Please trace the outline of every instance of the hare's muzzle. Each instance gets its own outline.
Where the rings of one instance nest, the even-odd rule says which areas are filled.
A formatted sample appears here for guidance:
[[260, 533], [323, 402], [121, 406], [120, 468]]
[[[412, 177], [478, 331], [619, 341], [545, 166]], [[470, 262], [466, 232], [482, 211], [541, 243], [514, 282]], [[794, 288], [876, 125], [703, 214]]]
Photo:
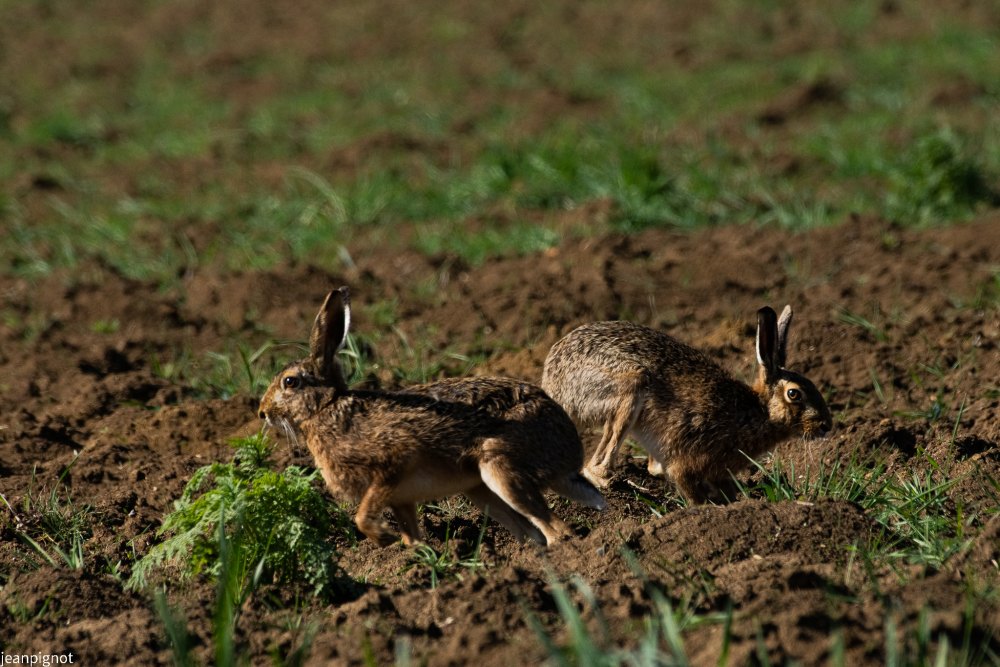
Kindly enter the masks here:
[[833, 429], [832, 418], [827, 418], [815, 424], [806, 430], [806, 436], [819, 439], [828, 437]]

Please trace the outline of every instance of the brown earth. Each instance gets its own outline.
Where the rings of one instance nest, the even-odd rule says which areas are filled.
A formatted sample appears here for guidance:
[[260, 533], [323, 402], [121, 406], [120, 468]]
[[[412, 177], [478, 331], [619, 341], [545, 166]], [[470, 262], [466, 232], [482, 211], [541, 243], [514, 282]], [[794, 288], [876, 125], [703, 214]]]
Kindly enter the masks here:
[[[887, 618], [910, 645], [924, 622], [933, 637], [1000, 652], [1000, 609], [994, 596], [967, 611], [970, 590], [997, 585], [1000, 536], [1000, 287], [1000, 215], [992, 211], [969, 224], [916, 231], [860, 215], [828, 229], [793, 234], [775, 227], [724, 227], [689, 233], [660, 230], [568, 240], [542, 254], [469, 266], [457, 259], [368, 244], [353, 253], [358, 268], [342, 275], [302, 263], [243, 273], [196, 265], [166, 291], [93, 261], [37, 281], [0, 276], [0, 461], [0, 491], [11, 506], [0, 525], [0, 651], [76, 654], [84, 664], [169, 664], [173, 656], [149, 597], [124, 591], [121, 578], [156, 539], [155, 530], [196, 468], [231, 456], [226, 440], [258, 430], [254, 396], [202, 401], [191, 386], [165, 378], [154, 362], [186, 357], [199, 363], [235, 336], [252, 348], [268, 340], [301, 340], [325, 289], [349, 283], [357, 301], [355, 330], [369, 336], [378, 365], [368, 383], [389, 387], [398, 383], [388, 369], [411, 362], [400, 334], [446, 371], [484, 373], [538, 380], [548, 346], [576, 325], [596, 319], [626, 318], [657, 327], [706, 350], [743, 378], [753, 371], [753, 314], [764, 303], [797, 308], [789, 366], [807, 374], [829, 397], [837, 428], [828, 440], [785, 443], [775, 457], [800, 472], [868, 456], [884, 458], [889, 473], [951, 480], [947, 494], [965, 521], [969, 544], [940, 567], [864, 568], [852, 548], [885, 538], [875, 518], [849, 502], [770, 502], [757, 496], [728, 505], [686, 508], [634, 458], [625, 461], [602, 514], [556, 502], [578, 536], [541, 553], [490, 525], [482, 547], [487, 568], [434, 588], [403, 547], [344, 546], [341, 565], [360, 582], [333, 604], [303, 601], [275, 588], [254, 597], [237, 628], [241, 647], [255, 665], [303, 644], [302, 614], [319, 624], [307, 658], [310, 663], [384, 664], [405, 653], [433, 665], [539, 663], [546, 655], [532, 618], [561, 645], [568, 640], [550, 582], [575, 576], [592, 590], [597, 609], [571, 584], [572, 595], [595, 638], [606, 622], [609, 645], [635, 647], [658, 593], [704, 617], [732, 612], [728, 663], [829, 663], [840, 641], [847, 664], [884, 664]], [[74, 78], [97, 81], [110, 100], [135, 67], [151, 41], [174, 54], [178, 71], [211, 72], [216, 93], [249, 117], [255, 99], [278, 95], [310, 76], [308, 64], [380, 58], [419, 75], [422, 66], [408, 58], [426, 37], [409, 3], [392, 0], [319, 11], [329, 3], [301, 2], [297, 12], [277, 13], [266, 3], [163, 3], [140, 18], [121, 0], [89, 3], [23, 3], [9, 9], [0, 31], [0, 79], [33, 66], [41, 91]], [[536, 11], [536, 3], [504, 3], [490, 11], [459, 1], [441, 11], [477, 27], [432, 57], [466, 62], [454, 105], [463, 110], [445, 142], [382, 132], [324, 155], [298, 154], [293, 160], [329, 175], [363, 170], [372, 153], [413, 153], [444, 162], [468, 148], [466, 133], [502, 103], [516, 106], [526, 138], [562, 114], [586, 120], [601, 102], [582, 97], [552, 74], [571, 70], [579, 54], [564, 45], [585, 34], [594, 42], [624, 40], [644, 66], [700, 68], [746, 54], [702, 50], [696, 35], [711, 28], [716, 3], [637, 3], [626, 13], [605, 2]], [[1000, 26], [995, 7], [964, 2], [936, 3], [920, 16], [886, 1], [872, 31], [860, 36], [829, 31], [824, 13], [810, 4], [762, 13], [730, 3], [731, 21], [763, 36], [775, 56], [931, 32], [941, 14]], [[25, 497], [42, 498], [53, 488], [92, 508], [96, 517], [81, 571], [32, 565], [16, 520], [38, 521], [24, 506]], [[155, 162], [180, 197], [214, 178], [243, 179], [252, 187], [282, 181], [288, 166], [247, 158], [223, 141], [210, 157]], [[840, 109], [851, 81], [834, 78], [789, 87], [755, 117], [777, 143], [818, 108]], [[171, 590], [199, 640], [195, 655], [209, 661], [213, 585], [198, 581]], [[423, 516], [429, 543], [440, 548], [447, 529], [461, 552], [479, 535], [478, 515], [437, 511]], [[38, 158], [24, 148], [25, 173], [13, 183], [27, 219], [43, 215], [57, 179], [31, 171]], [[722, 623], [704, 623], [686, 631], [685, 646], [694, 665], [717, 664], [724, 645]], [[931, 106], [987, 113], [969, 102], [984, 92], [971, 81], [946, 81], [927, 99]], [[296, 48], [305, 64], [290, 72], [248, 76], [255, 53]], [[498, 92], [484, 88], [498, 62], [512, 62], [533, 85]], [[111, 170], [94, 175], [103, 193], [138, 191], [141, 174]], [[211, 227], [158, 230], [153, 221], [151, 236], [183, 237], [199, 252], [216, 238]], [[611, 204], [599, 200], [564, 213], [567, 223], [606, 220]], [[205, 26], [207, 49], [187, 51], [175, 44], [191, 22]], [[379, 329], [375, 303], [393, 303], [397, 335]], [[0, 108], [12, 128], [31, 122], [16, 104]], [[309, 465], [309, 459], [281, 443], [277, 461]], [[67, 34], [38, 29], [60, 12]], [[51, 147], [71, 165], [80, 147]], [[112, 141], [130, 129], [109, 126], [100, 140]], [[348, 74], [341, 84], [345, 95], [364, 83]], [[794, 159], [769, 165], [779, 173], [797, 169]], [[864, 316], [874, 327], [851, 325], [844, 315]], [[611, 69], [636, 64], [616, 59], [602, 64]]]
[[[545, 655], [528, 618], [530, 613], [561, 642], [565, 639], [549, 582], [553, 575], [576, 575], [593, 589], [613, 642], [633, 645], [651, 608], [650, 587], [686, 601], [699, 614], [733, 611], [730, 662], [754, 661], [763, 645], [772, 661], [824, 662], [831, 657], [833, 631], [838, 628], [849, 660], [868, 664], [884, 659], [886, 617], [897, 620], [900, 636], [913, 636], [921, 613], [928, 613], [934, 636], [962, 640], [966, 586], [997, 575], [997, 481], [1000, 477], [998, 397], [1000, 312], [968, 305], [982, 293], [1000, 261], [1000, 217], [948, 228], [913, 232], [866, 218], [794, 236], [774, 228], [721, 228], [690, 234], [661, 231], [567, 242], [544, 255], [493, 261], [473, 270], [412, 254], [374, 256], [349, 276], [301, 266], [248, 274], [193, 273], [175, 294], [92, 265], [83, 279], [60, 274], [36, 285], [6, 278], [0, 287], [4, 307], [38, 320], [35, 330], [4, 328], [0, 359], [4, 495], [16, 509], [25, 493], [47, 490], [79, 453], [64, 482], [76, 502], [92, 505], [100, 521], [85, 546], [88, 566], [77, 572], [47, 567], [25, 571], [23, 551], [9, 523], [0, 550], [0, 562], [11, 574], [0, 596], [7, 651], [65, 649], [89, 659], [123, 663], [170, 662], [160, 622], [145, 597], [125, 592], [106, 566], [146, 552], [158, 523], [194, 469], [208, 461], [228, 458], [227, 438], [257, 430], [253, 399], [194, 400], [185, 389], [153, 375], [149, 356], [187, 346], [195, 352], [212, 349], [222, 336], [237, 330], [253, 342], [266, 324], [278, 338], [301, 338], [323, 289], [345, 282], [355, 286], [358, 333], [373, 328], [363, 301], [398, 297], [400, 329], [419, 335], [433, 321], [432, 349], [487, 355], [476, 373], [502, 373], [537, 381], [546, 349], [557, 337], [584, 320], [624, 316], [664, 329], [711, 352], [740, 375], [752, 371], [752, 316], [759, 304], [792, 302], [798, 309], [789, 360], [828, 392], [838, 425], [830, 439], [783, 444], [776, 456], [799, 469], [880, 452], [891, 469], [927, 472], [933, 461], [954, 484], [948, 493], [969, 520], [970, 546], [941, 567], [862, 574], [849, 549], [879, 536], [881, 528], [857, 506], [844, 502], [770, 502], [760, 499], [686, 509], [635, 461], [627, 461], [603, 514], [557, 504], [579, 535], [544, 552], [512, 542], [502, 529], [489, 527], [483, 549], [488, 568], [430, 589], [426, 574], [407, 568], [408, 551], [399, 545], [379, 551], [365, 540], [342, 555], [346, 572], [367, 582], [337, 604], [306, 606], [320, 624], [309, 659], [361, 663], [369, 651], [379, 662], [390, 661], [403, 641], [414, 656], [434, 664], [534, 662]], [[241, 619], [240, 636], [254, 661], [295, 646], [302, 636], [287, 628], [291, 609], [258, 601]], [[715, 663], [721, 649], [721, 625], [707, 624], [688, 632], [687, 648], [695, 664]], [[183, 591], [184, 608], [206, 644], [213, 588], [194, 583]], [[1000, 616], [997, 606], [983, 605], [973, 610], [972, 636], [997, 649]], [[470, 513], [451, 521], [459, 551], [477, 537], [478, 519]], [[408, 285], [433, 278], [441, 286], [432, 303], [413, 303]], [[948, 416], [936, 422], [906, 414], [926, 408], [940, 394]], [[884, 332], [876, 336], [839, 318], [845, 312], [865, 314]], [[432, 544], [441, 545], [445, 528], [440, 514], [424, 517]], [[95, 321], [121, 321], [115, 333], [94, 332]], [[872, 392], [872, 373], [883, 379], [885, 401]], [[281, 446], [280, 461], [309, 462]], [[661, 519], [651, 514], [647, 501], [666, 506]], [[596, 611], [587, 607], [584, 616], [598, 633]], [[15, 607], [36, 619], [15, 623]]]

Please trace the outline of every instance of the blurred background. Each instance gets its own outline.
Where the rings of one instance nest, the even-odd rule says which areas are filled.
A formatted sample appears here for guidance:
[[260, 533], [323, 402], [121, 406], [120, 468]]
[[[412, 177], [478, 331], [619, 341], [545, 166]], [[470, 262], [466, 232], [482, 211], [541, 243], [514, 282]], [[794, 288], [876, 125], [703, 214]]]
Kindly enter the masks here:
[[816, 1], [594, 2], [262, 2], [2, 0], [0, 15], [0, 270], [35, 278], [94, 257], [125, 275], [168, 285], [198, 266], [250, 269], [305, 262], [336, 271], [374, 253], [404, 248], [478, 264], [491, 257], [515, 255], [552, 247], [562, 239], [661, 226], [685, 228], [738, 223], [781, 225], [793, 230], [834, 224], [857, 212], [909, 226], [966, 220], [979, 209], [997, 207], [1000, 161], [1000, 4], [993, 2]]

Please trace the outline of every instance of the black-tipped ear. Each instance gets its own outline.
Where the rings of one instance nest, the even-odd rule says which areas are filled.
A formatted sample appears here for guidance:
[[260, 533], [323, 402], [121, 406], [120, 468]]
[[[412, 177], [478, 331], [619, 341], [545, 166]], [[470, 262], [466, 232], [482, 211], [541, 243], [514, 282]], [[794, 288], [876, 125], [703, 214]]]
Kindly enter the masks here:
[[779, 366], [777, 362], [777, 348], [778, 344], [777, 325], [777, 315], [772, 308], [765, 306], [758, 310], [757, 315], [758, 321], [756, 343], [756, 350], [758, 363], [765, 372], [765, 379], [773, 378]]
[[350, 302], [349, 289], [345, 286], [330, 292], [316, 316], [310, 337], [310, 357], [318, 373], [333, 386], [339, 386], [344, 384], [339, 365], [336, 359], [337, 353], [345, 345], [350, 323]]
[[786, 305], [778, 319], [777, 326], [777, 355], [776, 360], [779, 367], [785, 368], [787, 361], [787, 346], [789, 329], [792, 322], [793, 315], [791, 305]]

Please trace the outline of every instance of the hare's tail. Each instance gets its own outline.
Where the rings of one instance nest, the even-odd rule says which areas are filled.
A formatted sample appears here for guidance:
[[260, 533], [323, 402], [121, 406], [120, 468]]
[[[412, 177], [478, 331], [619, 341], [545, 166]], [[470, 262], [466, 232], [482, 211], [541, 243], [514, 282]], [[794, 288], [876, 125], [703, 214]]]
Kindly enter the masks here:
[[550, 485], [551, 489], [560, 495], [583, 505], [599, 510], [605, 509], [606, 501], [597, 488], [580, 473], [574, 473], [566, 477], [556, 480]]

